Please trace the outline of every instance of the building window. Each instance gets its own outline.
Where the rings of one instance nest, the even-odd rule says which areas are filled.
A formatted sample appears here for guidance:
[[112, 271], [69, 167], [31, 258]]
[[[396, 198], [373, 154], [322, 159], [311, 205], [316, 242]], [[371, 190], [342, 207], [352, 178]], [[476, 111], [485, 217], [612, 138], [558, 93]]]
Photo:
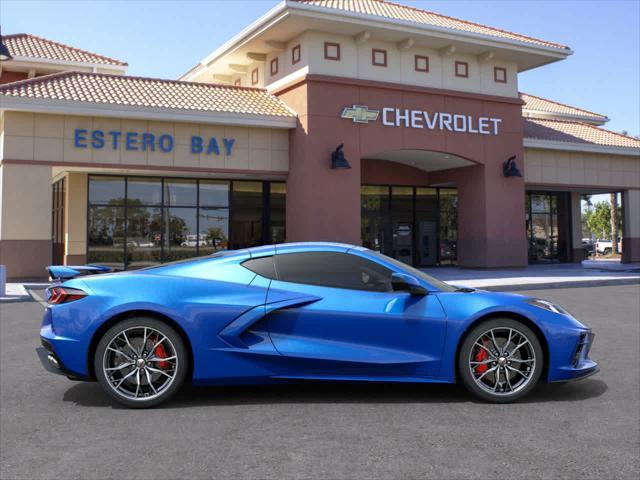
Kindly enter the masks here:
[[258, 84], [259, 77], [258, 74], [258, 68], [254, 69], [253, 69], [251, 73], [251, 79], [252, 85], [254, 85]]
[[239, 78], [235, 80], [234, 85], [235, 86], [239, 86], [237, 87], [241, 86], [241, 79]]
[[416, 72], [425, 72], [425, 73], [429, 72], [429, 57], [427, 56], [415, 55], [414, 60], [414, 68]]
[[291, 56], [292, 62], [293, 65], [297, 64], [301, 59], [301, 47], [300, 45], [296, 45], [296, 46], [292, 48]]
[[336, 43], [326, 42], [324, 44], [324, 59], [329, 60], [340, 61], [340, 44]]
[[507, 72], [506, 68], [498, 67], [494, 67], [494, 81], [498, 83], [507, 83]]
[[271, 60], [270, 65], [270, 72], [271, 76], [277, 75], [278, 71], [278, 58], [275, 58]]
[[117, 269], [133, 269], [165, 262], [210, 254], [220, 250], [283, 242], [285, 237], [285, 184], [280, 182], [138, 177], [120, 177], [89, 175], [87, 261], [104, 264]]
[[455, 61], [455, 76], [457, 77], [468, 78], [469, 74], [468, 67], [469, 69], [468, 64], [467, 62], [459, 61]]
[[372, 65], [386, 67], [387, 65], [387, 51], [382, 49], [372, 49]]
[[60, 265], [64, 263], [65, 240], [65, 227], [64, 223], [65, 211], [65, 177], [54, 183], [52, 187], [52, 263], [55, 265]]

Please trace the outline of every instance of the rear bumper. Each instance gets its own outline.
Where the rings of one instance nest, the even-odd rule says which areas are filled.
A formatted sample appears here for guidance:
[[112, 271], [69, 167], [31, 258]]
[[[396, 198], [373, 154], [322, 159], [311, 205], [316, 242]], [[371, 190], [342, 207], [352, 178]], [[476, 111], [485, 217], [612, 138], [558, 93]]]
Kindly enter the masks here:
[[36, 353], [44, 369], [51, 373], [64, 376], [72, 380], [89, 380], [89, 379], [70, 371], [64, 364], [55, 351], [55, 350], [51, 343], [45, 338], [41, 337], [41, 342], [42, 346], [36, 348]]

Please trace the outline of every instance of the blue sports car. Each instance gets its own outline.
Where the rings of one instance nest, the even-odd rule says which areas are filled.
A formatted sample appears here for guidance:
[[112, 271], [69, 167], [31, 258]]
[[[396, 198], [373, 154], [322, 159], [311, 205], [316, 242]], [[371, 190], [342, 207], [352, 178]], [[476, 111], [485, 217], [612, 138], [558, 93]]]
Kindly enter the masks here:
[[106, 393], [122, 404], [136, 408], [151, 407], [169, 399], [187, 381], [199, 386], [288, 382], [299, 380], [451, 383], [460, 382], [472, 393], [489, 402], [510, 402], [525, 396], [539, 381], [560, 382], [586, 377], [598, 371], [598, 367], [588, 356], [594, 333], [560, 307], [542, 299], [450, 286], [398, 261], [362, 247], [328, 243], [298, 243], [220, 252], [211, 256], [134, 271], [83, 276], [49, 287], [38, 352], [45, 368], [78, 380], [98, 380]]

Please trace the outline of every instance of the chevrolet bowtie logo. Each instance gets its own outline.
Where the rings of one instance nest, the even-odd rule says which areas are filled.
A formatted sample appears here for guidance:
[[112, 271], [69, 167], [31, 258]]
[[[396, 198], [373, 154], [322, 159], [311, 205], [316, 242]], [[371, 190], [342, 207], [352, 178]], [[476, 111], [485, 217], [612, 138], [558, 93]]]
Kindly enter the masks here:
[[341, 115], [341, 118], [350, 119], [355, 123], [366, 123], [377, 120], [379, 114], [379, 110], [370, 110], [367, 106], [359, 105], [354, 105], [351, 107], [345, 107]]

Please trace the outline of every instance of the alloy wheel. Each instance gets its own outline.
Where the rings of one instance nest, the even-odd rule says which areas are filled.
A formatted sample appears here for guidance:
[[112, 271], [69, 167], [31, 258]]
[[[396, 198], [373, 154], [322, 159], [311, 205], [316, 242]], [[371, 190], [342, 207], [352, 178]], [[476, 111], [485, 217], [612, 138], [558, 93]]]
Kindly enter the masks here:
[[468, 358], [468, 365], [472, 378], [478, 387], [492, 395], [505, 396], [513, 395], [525, 388], [530, 383], [536, 368], [536, 357], [535, 350], [531, 341], [526, 335], [517, 329], [509, 327], [495, 327], [487, 330], [475, 339]]
[[148, 401], [156, 398], [163, 394], [174, 383], [179, 367], [179, 363], [177, 351], [174, 345], [167, 335], [154, 328], [146, 326], [138, 326], [124, 329], [117, 333], [108, 344], [103, 355], [102, 367], [104, 376], [108, 384], [117, 395], [133, 401]]

